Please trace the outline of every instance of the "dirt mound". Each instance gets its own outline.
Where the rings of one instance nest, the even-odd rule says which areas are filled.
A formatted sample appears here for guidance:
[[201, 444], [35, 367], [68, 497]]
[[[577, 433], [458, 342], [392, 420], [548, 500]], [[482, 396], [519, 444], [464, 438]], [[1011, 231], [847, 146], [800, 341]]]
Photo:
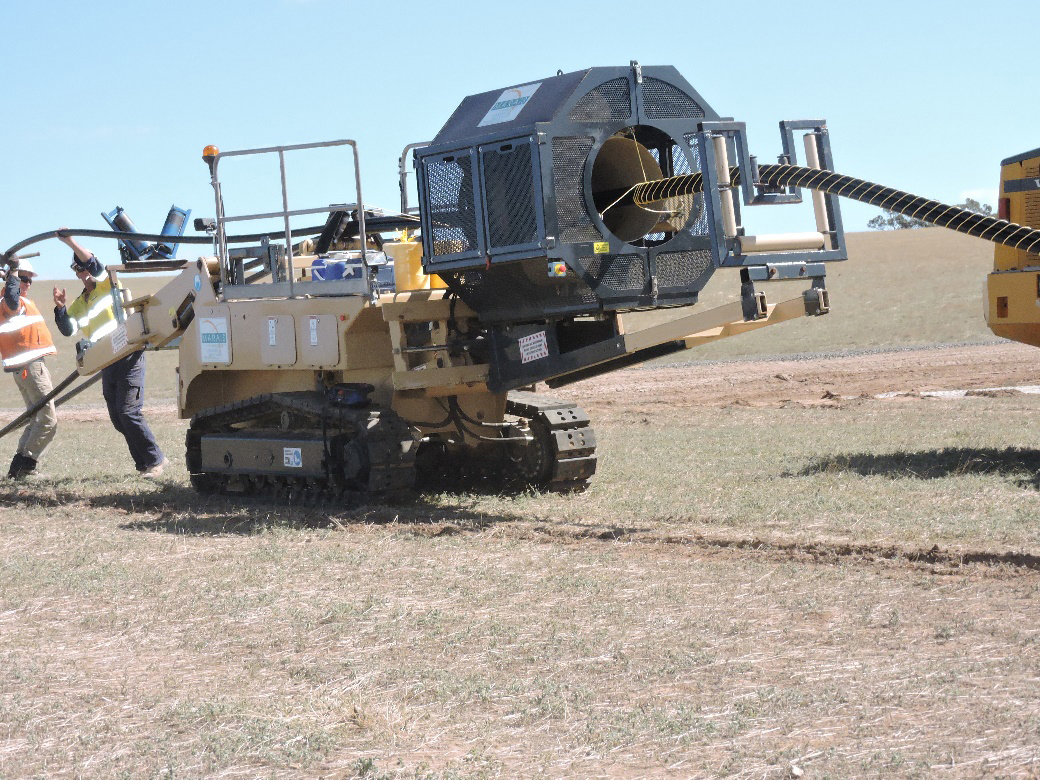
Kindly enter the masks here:
[[618, 404], [646, 411], [661, 407], [724, 406], [780, 407], [792, 404], [811, 406], [840, 406], [891, 393], [884, 401], [921, 400], [921, 393], [939, 390], [968, 390], [967, 396], [1018, 393], [1014, 389], [995, 391], [984, 388], [1035, 384], [1040, 376], [1040, 352], [1031, 347], [1011, 342], [970, 346], [954, 346], [830, 356], [803, 356], [788, 358], [752, 359], [628, 369], [560, 388], [555, 393], [579, 401], [588, 410], [607, 410]]

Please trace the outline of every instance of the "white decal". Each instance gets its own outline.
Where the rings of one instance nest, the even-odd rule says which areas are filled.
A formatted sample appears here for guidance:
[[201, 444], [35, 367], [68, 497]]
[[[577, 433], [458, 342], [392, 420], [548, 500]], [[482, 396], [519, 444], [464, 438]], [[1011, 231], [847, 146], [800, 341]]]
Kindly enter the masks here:
[[205, 363], [230, 363], [230, 355], [228, 337], [228, 319], [224, 317], [200, 317], [199, 327], [200, 341], [200, 362]]
[[318, 316], [311, 316], [309, 319], [310, 345], [313, 346], [318, 346]]
[[301, 448], [284, 447], [283, 450], [283, 466], [291, 468], [302, 468], [302, 452]]
[[113, 350], [113, 354], [117, 354], [127, 346], [127, 334], [125, 326], [126, 325], [120, 324], [114, 331], [111, 341]]
[[541, 84], [535, 83], [505, 90], [500, 96], [478, 125], [480, 127], [514, 120]]
[[539, 359], [546, 358], [550, 355], [547, 346], [546, 331], [541, 331], [534, 334], [519, 338], [519, 344], [522, 363], [530, 362]]
[[277, 323], [278, 321], [276, 317], [268, 317], [268, 330], [269, 346], [276, 346], [277, 342]]

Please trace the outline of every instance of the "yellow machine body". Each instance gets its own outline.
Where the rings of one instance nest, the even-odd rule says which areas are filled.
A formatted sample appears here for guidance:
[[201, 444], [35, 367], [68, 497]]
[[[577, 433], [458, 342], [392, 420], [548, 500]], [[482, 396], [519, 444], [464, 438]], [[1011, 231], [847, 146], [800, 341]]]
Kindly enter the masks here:
[[[984, 298], [986, 321], [993, 333], [1001, 337], [1040, 347], [1040, 258], [1035, 254], [997, 244], [995, 248], [993, 273], [988, 274]], [[1040, 149], [1006, 159], [1002, 162], [999, 201], [999, 216], [1013, 223], [1033, 227], [1040, 227]]]
[[[1040, 226], [1040, 148], [1002, 162], [1000, 215], [1012, 225], [833, 172], [827, 126], [820, 119], [781, 122], [784, 158], [792, 164], [759, 167], [748, 153], [743, 124], [721, 119], [672, 67], [644, 68], [633, 62], [629, 68], [594, 68], [527, 84], [520, 99], [507, 98], [516, 88], [468, 96], [430, 144], [410, 144], [400, 159], [402, 206], [394, 215], [364, 206], [356, 143], [350, 139], [233, 151], [203, 150], [215, 195], [215, 218], [207, 222], [216, 256], [162, 264], [177, 275], [155, 293], [135, 300], [116, 300], [120, 327], [79, 355], [79, 373], [90, 375], [137, 349], [179, 349], [178, 404], [182, 418], [190, 418], [184, 458], [195, 488], [306, 499], [442, 488], [449, 482], [557, 490], [583, 490], [596, 470], [596, 439], [587, 414], [571, 401], [532, 393], [538, 382], [552, 388], [791, 319], [829, 312], [824, 264], [847, 259], [837, 196], [885, 205], [951, 229], [1030, 248], [1040, 246], [1040, 236], [1021, 226]], [[997, 335], [1040, 346], [1040, 256], [998, 245], [986, 292], [986, 321]], [[327, 207], [290, 209], [284, 154], [347, 154], [354, 173], [353, 195]], [[221, 161], [245, 155], [278, 155], [283, 208], [252, 214], [225, 214]], [[801, 187], [813, 190], [815, 231], [753, 236], [743, 231], [740, 206], [799, 204]], [[722, 268], [738, 271], [731, 302], [708, 310], [697, 303], [709, 275]], [[755, 285], [776, 282], [810, 285], [786, 300], [771, 300]], [[419, 203], [418, 217], [408, 205], [405, 163], [412, 149]], [[292, 229], [290, 218], [326, 212], [321, 229]], [[107, 269], [116, 290], [118, 274], [148, 271], [139, 263]], [[228, 236], [228, 226], [246, 221], [265, 232]], [[797, 166], [796, 133], [802, 134], [806, 166]], [[294, 243], [294, 234], [318, 236]]]

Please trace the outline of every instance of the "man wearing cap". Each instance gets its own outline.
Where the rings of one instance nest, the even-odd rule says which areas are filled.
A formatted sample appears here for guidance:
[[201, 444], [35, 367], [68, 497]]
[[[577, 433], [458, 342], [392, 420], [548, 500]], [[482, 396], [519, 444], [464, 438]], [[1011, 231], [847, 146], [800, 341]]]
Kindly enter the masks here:
[[[28, 409], [36, 405], [53, 390], [52, 381], [44, 360], [46, 356], [56, 354], [56, 349], [43, 317], [36, 306], [27, 296], [36, 274], [29, 260], [9, 259], [0, 309], [0, 355], [4, 371], [11, 373]], [[8, 473], [8, 478], [21, 479], [33, 473], [39, 460], [56, 433], [57, 421], [54, 404], [51, 400], [33, 415], [23, 432]]]
[[[101, 370], [102, 390], [112, 425], [125, 439], [137, 470], [146, 478], [153, 479], [159, 477], [168, 463], [145, 420], [142, 412], [145, 377], [145, 356], [143, 351], [135, 351]], [[66, 307], [66, 290], [53, 287], [55, 321], [61, 333], [69, 337], [78, 329], [91, 344], [116, 330], [118, 325], [113, 308], [111, 281], [107, 278], [97, 281], [105, 271], [99, 260], [71, 237], [58, 231], [58, 238], [73, 250], [72, 268], [83, 285], [82, 293]]]

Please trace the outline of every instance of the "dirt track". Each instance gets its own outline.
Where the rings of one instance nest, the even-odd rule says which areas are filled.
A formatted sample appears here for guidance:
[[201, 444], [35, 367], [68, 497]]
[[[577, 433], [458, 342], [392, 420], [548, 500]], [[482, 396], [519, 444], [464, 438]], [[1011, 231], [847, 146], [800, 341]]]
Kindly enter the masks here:
[[1040, 353], [1033, 347], [1011, 342], [971, 346], [952, 346], [840, 355], [802, 356], [782, 359], [746, 360], [639, 368], [617, 372], [558, 389], [554, 393], [580, 401], [589, 411], [633, 405], [673, 407], [743, 405], [770, 407], [794, 403], [808, 405], [836, 405], [841, 399], [892, 393], [913, 397], [925, 391], [988, 388], [1040, 384]]

